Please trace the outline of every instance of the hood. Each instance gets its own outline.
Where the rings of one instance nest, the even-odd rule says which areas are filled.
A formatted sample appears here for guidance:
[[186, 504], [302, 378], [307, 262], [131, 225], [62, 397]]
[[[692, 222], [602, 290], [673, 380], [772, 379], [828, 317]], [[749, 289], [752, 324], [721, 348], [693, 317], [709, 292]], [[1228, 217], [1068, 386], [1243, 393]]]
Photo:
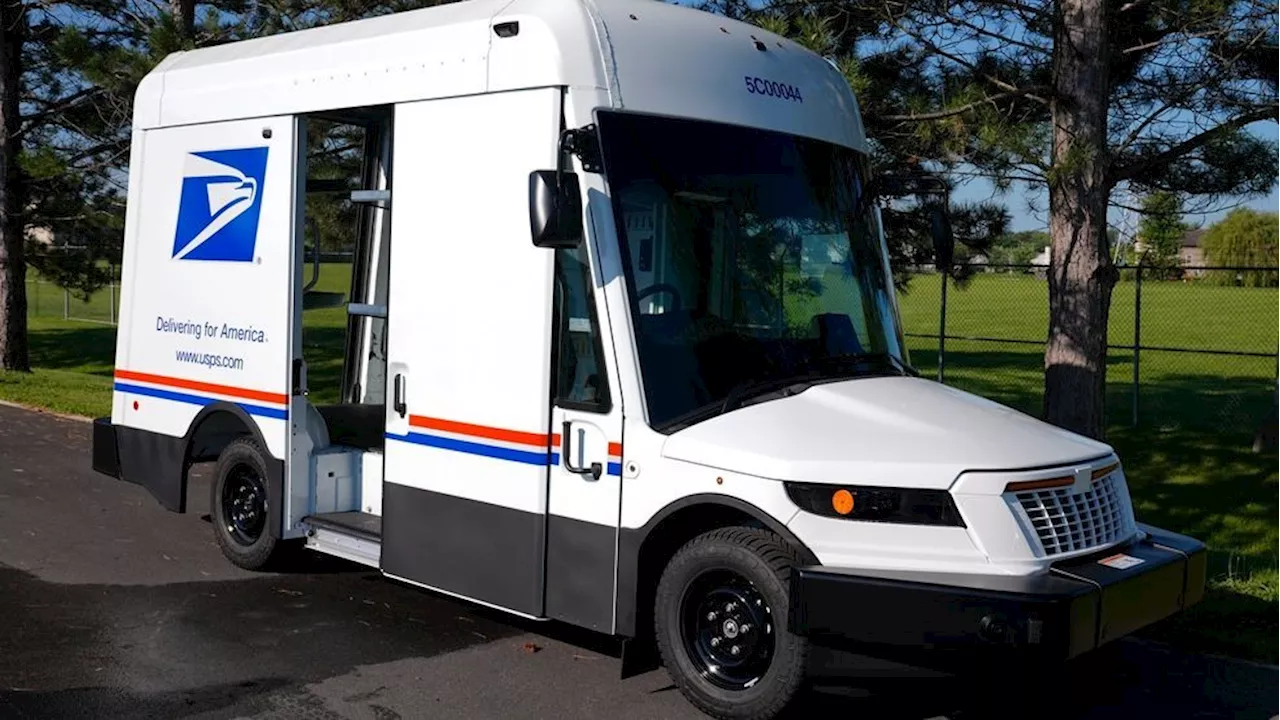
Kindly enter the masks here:
[[1074, 463], [1106, 455], [1113, 450], [1107, 445], [1064, 430], [997, 403], [929, 380], [911, 377], [857, 378], [814, 386], [797, 395], [750, 405], [683, 429], [667, 438], [663, 450], [664, 457], [736, 472], [780, 480], [933, 488], [946, 488], [965, 470], [1016, 470]]

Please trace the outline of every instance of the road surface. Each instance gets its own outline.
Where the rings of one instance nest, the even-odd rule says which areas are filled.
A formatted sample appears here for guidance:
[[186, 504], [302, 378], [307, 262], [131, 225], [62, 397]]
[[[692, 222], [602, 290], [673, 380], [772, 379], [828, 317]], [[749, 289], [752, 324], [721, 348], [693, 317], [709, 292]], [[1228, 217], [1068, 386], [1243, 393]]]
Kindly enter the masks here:
[[[321, 557], [290, 574], [253, 574], [238, 570], [222, 559], [207, 520], [208, 470], [198, 471], [185, 516], [164, 512], [143, 489], [91, 472], [89, 424], [0, 405], [0, 718], [339, 718], [388, 720], [394, 718], [700, 718], [660, 670], [622, 681], [611, 643], [558, 626], [518, 620], [381, 578], [373, 571]], [[798, 717], [832, 716], [913, 720], [1003, 716], [1025, 718], [1275, 718], [1277, 711], [1277, 670], [1264, 666], [1191, 656], [1143, 642], [1124, 641], [1111, 654], [1105, 672], [1065, 675], [1054, 693], [1006, 694], [1007, 688], [976, 689], [949, 678], [904, 674], [892, 667], [834, 655], [817, 660], [840, 683], [808, 692]]]

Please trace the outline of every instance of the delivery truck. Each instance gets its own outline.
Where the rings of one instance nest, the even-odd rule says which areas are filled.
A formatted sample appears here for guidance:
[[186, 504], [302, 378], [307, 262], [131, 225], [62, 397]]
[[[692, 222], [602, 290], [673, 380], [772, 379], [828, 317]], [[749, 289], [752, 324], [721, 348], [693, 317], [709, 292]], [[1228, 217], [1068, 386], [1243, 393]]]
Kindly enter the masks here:
[[[1062, 663], [1197, 603], [1206, 581], [1202, 543], [1137, 521], [1122, 460], [1110, 446], [932, 380], [915, 371], [906, 348], [858, 99], [833, 62], [762, 28], [677, 5], [639, 0], [474, 0], [171, 54], [141, 81], [134, 105], [112, 411], [93, 425], [94, 470], [147, 489], [165, 511], [186, 512], [193, 464], [213, 463], [209, 505], [215, 539], [232, 564], [267, 571], [298, 550], [342, 557], [406, 583], [527, 618], [564, 622], [623, 640], [623, 664], [649, 650], [693, 705], [719, 718], [771, 718], [793, 702], [816, 646], [873, 653], [917, 650], [925, 663]], [[341, 292], [327, 289], [313, 203], [336, 193], [357, 212]], [[346, 185], [318, 177], [317, 126], [358, 128], [359, 173]], [[309, 361], [303, 325], [318, 313], [339, 313], [340, 354], [331, 366]]]

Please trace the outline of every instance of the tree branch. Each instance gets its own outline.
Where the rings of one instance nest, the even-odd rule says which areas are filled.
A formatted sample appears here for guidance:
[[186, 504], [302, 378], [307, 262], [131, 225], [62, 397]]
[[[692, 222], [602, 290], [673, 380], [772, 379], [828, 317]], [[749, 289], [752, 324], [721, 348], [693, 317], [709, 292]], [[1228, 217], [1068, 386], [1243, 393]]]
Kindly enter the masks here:
[[48, 117], [65, 112], [92, 99], [101, 93], [102, 89], [96, 86], [89, 86], [81, 89], [62, 99], [49, 104], [45, 107], [38, 111], [27, 115], [20, 130], [16, 133], [16, 137], [23, 137], [35, 127], [43, 122]]
[[926, 113], [902, 115], [886, 115], [879, 118], [884, 121], [900, 123], [923, 122], [947, 118], [963, 114], [986, 104], [994, 104], [1004, 100], [1022, 97], [1034, 97], [1033, 93], [1048, 89], [1042, 86], [1033, 86], [996, 94], [953, 108]]
[[884, 6], [884, 11], [890, 22], [897, 30], [925, 45], [929, 51], [973, 72], [979, 77], [1007, 93], [1021, 93], [1022, 96], [1045, 105], [1050, 105], [1048, 99], [1022, 90], [1012, 84], [1002, 80], [988, 73], [980, 71], [973, 62], [946, 50], [930, 39], [905, 27], [897, 18], [893, 16], [891, 6], [886, 2]]
[[1110, 180], [1112, 184], [1128, 180], [1162, 165], [1173, 161], [1205, 145], [1217, 137], [1242, 128], [1254, 122], [1277, 118], [1277, 108], [1273, 107], [1261, 107], [1237, 116], [1210, 129], [1193, 136], [1163, 151], [1127, 164], [1121, 164], [1111, 169]]

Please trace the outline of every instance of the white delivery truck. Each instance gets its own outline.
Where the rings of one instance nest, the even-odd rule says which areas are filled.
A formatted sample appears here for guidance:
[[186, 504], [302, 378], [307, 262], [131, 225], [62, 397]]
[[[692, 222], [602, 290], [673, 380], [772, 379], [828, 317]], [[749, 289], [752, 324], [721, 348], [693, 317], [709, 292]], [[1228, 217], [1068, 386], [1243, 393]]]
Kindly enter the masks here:
[[[559, 620], [625, 639], [624, 660], [649, 646], [693, 704], [719, 718], [770, 718], [794, 698], [811, 645], [836, 645], [874, 654], [918, 649], [925, 663], [1055, 662], [1080, 655], [1197, 602], [1205, 585], [1205, 548], [1196, 540], [1137, 523], [1120, 460], [1110, 447], [918, 376], [905, 351], [857, 101], [830, 62], [760, 28], [675, 5], [637, 0], [476, 0], [170, 55], [144, 79], [136, 94], [112, 414], [94, 425], [94, 469], [148, 489], [165, 509], [186, 511], [190, 465], [217, 460], [210, 500], [214, 532], [229, 560], [259, 569], [297, 545], [373, 566], [386, 576], [529, 618]], [[362, 184], [346, 191], [362, 211], [348, 295], [319, 292], [306, 215], [310, 126], [335, 120], [364, 128]], [[313, 306], [346, 313], [346, 349], [336, 401], [317, 402], [300, 330]]]

